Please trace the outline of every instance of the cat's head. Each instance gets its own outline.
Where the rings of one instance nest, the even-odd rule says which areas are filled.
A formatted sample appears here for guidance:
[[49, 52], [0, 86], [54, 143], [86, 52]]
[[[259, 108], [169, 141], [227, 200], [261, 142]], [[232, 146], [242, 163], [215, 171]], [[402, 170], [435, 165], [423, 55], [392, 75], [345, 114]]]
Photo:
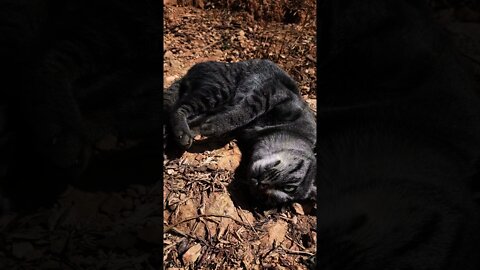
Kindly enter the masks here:
[[267, 155], [252, 161], [249, 167], [248, 178], [250, 190], [260, 202], [267, 206], [275, 206], [293, 201], [312, 199], [316, 198], [316, 186], [315, 182], [316, 170], [316, 160], [313, 154], [308, 152], [293, 150], [283, 150], [270, 155]]

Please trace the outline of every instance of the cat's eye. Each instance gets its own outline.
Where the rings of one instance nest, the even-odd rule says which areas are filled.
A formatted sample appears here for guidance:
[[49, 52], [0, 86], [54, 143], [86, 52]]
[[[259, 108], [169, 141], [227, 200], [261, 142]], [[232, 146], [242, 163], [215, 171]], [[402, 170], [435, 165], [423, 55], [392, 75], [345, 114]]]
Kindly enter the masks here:
[[282, 189], [286, 192], [292, 192], [296, 190], [296, 186], [287, 186]]

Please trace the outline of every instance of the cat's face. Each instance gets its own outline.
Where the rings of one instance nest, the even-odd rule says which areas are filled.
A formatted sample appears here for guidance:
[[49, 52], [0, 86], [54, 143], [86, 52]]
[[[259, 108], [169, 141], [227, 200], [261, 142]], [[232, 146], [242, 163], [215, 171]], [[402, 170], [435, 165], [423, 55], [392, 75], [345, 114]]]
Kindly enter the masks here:
[[252, 161], [251, 165], [249, 169], [248, 179], [251, 191], [259, 201], [267, 206], [276, 206], [291, 201], [313, 199], [316, 195], [315, 177], [316, 165], [316, 161], [313, 155], [304, 155], [306, 153], [289, 151], [282, 151], [275, 154], [271, 155]]

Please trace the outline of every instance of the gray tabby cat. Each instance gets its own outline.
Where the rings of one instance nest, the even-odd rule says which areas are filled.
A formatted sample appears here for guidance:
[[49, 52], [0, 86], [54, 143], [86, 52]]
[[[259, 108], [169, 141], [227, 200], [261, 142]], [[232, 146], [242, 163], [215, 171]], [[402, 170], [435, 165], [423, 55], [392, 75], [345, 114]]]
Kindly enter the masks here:
[[256, 59], [237, 63], [207, 62], [197, 64], [191, 68], [183, 78], [173, 84], [164, 95], [164, 108], [169, 114], [171, 130], [176, 141], [187, 149], [191, 146], [194, 136], [198, 134], [210, 137], [232, 136], [237, 139], [244, 158], [248, 159], [246, 178], [251, 192], [265, 204], [271, 206], [285, 203], [290, 201], [310, 199], [316, 196], [315, 176], [316, 172], [316, 160], [314, 152], [314, 146], [316, 142], [316, 124], [314, 115], [300, 95], [294, 80], [271, 61]]

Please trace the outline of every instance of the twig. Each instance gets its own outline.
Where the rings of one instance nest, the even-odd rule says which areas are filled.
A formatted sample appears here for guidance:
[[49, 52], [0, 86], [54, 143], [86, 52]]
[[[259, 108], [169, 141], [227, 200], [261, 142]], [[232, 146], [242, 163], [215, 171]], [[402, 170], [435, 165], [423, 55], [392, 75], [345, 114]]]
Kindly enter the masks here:
[[245, 226], [248, 226], [248, 224], [239, 220], [238, 220], [233, 217], [227, 215], [213, 214], [206, 214], [202, 215], [198, 215], [193, 217], [187, 218], [172, 225], [165, 228], [164, 232], [168, 232], [175, 228], [177, 226], [183, 223], [200, 218], [217, 217], [224, 218], [228, 218], [236, 222]]
[[310, 252], [302, 251], [297, 251], [289, 249], [282, 247], [281, 248], [282, 250], [290, 254], [302, 255], [307, 256], [314, 256], [315, 254]]
[[278, 58], [281, 54], [282, 54], [283, 50], [284, 47], [287, 42], [286, 35], [287, 37], [287, 30], [286, 32], [285, 27], [283, 27], [284, 33], [284, 35], [282, 39], [283, 41], [280, 48], [279, 53], [277, 56], [277, 58], [274, 60], [278, 60]]
[[220, 40], [218, 40], [206, 46], [201, 49], [202, 52], [211, 47], [223, 41], [221, 38]]
[[261, 256], [261, 260], [264, 260], [267, 256], [273, 252], [278, 248], [277, 242], [278, 241], [274, 240], [272, 246], [272, 248], [267, 252], [263, 255]]
[[236, 231], [235, 232], [235, 233], [237, 237], [240, 241], [241, 242], [243, 243], [244, 241], [241, 237], [239, 233], [240, 230], [244, 228], [242, 227], [240, 227], [240, 229]]
[[299, 247], [304, 250], [306, 249], [303, 245], [299, 243], [292, 238], [287, 235], [285, 237], [289, 240], [291, 241]]
[[200, 242], [201, 242], [206, 246], [211, 246], [211, 244], [209, 243], [204, 239], [200, 237], [183, 232], [182, 231], [177, 229], [178, 228], [173, 228], [169, 231], [171, 231], [175, 233], [184, 237], [199, 241]]
[[306, 58], [316, 64], [317, 62], [315, 58], [312, 58], [314, 57], [310, 55], [306, 55]]
[[259, 239], [260, 237], [258, 233], [254, 227], [253, 226], [248, 219], [247, 220], [243, 212], [238, 209], [240, 208], [236, 208], [237, 212], [237, 213], [241, 219], [246, 221], [246, 222], [252, 230], [256, 235]]
[[[176, 228], [172, 228], [168, 231], [170, 231], [174, 233], [178, 234], [184, 237], [188, 237], [189, 235], [180, 230]], [[165, 232], [167, 232], [166, 230]]]

